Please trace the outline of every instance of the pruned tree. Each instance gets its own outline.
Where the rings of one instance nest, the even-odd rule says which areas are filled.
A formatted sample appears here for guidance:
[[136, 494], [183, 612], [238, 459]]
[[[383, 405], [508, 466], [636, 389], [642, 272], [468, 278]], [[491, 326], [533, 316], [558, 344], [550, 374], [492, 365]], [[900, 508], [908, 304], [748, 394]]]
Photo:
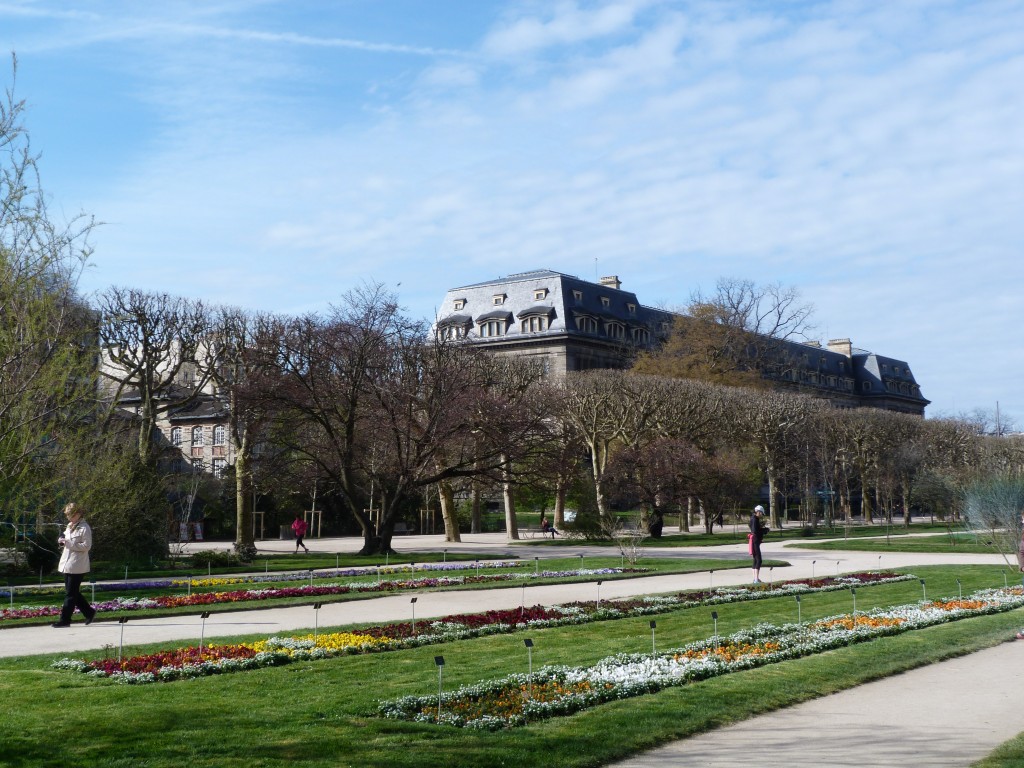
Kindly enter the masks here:
[[780, 528], [780, 488], [784, 463], [789, 450], [789, 441], [793, 441], [811, 412], [810, 400], [803, 396], [770, 391], [752, 394], [737, 401], [737, 415], [746, 439], [754, 450], [758, 453], [760, 464], [768, 485], [771, 527]]
[[241, 554], [251, 556], [255, 552], [252, 519], [254, 449], [263, 436], [262, 432], [274, 406], [274, 400], [269, 394], [277, 382], [284, 322], [273, 315], [251, 312], [231, 307], [217, 307], [209, 312], [207, 333], [197, 346], [197, 367], [201, 379], [212, 384], [213, 396], [225, 402], [228, 421], [228, 433], [234, 457], [236, 528], [235, 549]]
[[209, 333], [210, 318], [201, 302], [179, 297], [114, 286], [98, 295], [97, 302], [100, 313], [99, 336], [101, 351], [101, 374], [105, 383], [103, 390], [108, 406], [107, 420], [127, 412], [136, 422], [138, 430], [137, 452], [144, 462], [154, 461], [159, 451], [155, 439], [158, 434], [158, 423], [168, 414], [193, 402], [203, 391], [208, 381], [208, 371], [200, 369], [197, 364], [200, 345]]

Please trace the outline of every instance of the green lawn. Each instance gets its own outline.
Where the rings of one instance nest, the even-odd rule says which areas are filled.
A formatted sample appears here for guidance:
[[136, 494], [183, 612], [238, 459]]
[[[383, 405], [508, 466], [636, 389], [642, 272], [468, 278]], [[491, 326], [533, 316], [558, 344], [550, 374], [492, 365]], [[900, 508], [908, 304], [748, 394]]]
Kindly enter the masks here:
[[[992, 544], [990, 539], [970, 533], [962, 532], [940, 535], [916, 537], [890, 537], [880, 536], [876, 533], [877, 538], [856, 538], [823, 542], [807, 541], [790, 545], [797, 548], [846, 551], [933, 553], [942, 553], [1001, 554]], [[1010, 561], [1014, 559], [1015, 553], [1009, 553]]]
[[[0, 763], [13, 766], [105, 766], [159, 768], [242, 766], [534, 766], [597, 766], [658, 744], [927, 663], [996, 644], [1013, 634], [1022, 621], [1022, 611], [960, 621], [601, 706], [576, 715], [495, 734], [422, 724], [382, 720], [373, 715], [379, 699], [436, 691], [438, 678], [433, 656], [445, 656], [445, 689], [526, 669], [523, 637], [533, 638], [533, 664], [586, 664], [617, 652], [650, 648], [649, 619], [626, 619], [487, 637], [402, 651], [313, 662], [167, 684], [131, 687], [47, 668], [54, 656], [0, 659], [0, 698], [4, 703], [4, 726], [0, 731]], [[919, 568], [913, 573], [926, 579], [929, 597], [957, 595], [959, 578], [965, 593], [984, 586], [1002, 586], [1004, 568], [975, 566]], [[762, 621], [781, 622], [796, 620], [792, 597], [717, 606], [719, 633], [726, 634]], [[710, 608], [694, 608], [657, 616], [658, 647], [678, 645], [711, 635]], [[917, 601], [921, 586], [914, 581], [857, 589], [857, 610]], [[849, 592], [831, 592], [802, 596], [802, 614], [805, 621], [851, 609]], [[156, 649], [126, 648], [126, 653]]]
[[[748, 531], [746, 525], [717, 527], [712, 535], [704, 533], [702, 528], [689, 533], [669, 534], [657, 539], [648, 537], [643, 543], [643, 547], [698, 547], [746, 544]], [[808, 539], [812, 541], [817, 539], [854, 538], [886, 536], [886, 526], [864, 525], [852, 526], [848, 529], [841, 526], [827, 527], [822, 525], [817, 527], [812, 537], [807, 536], [803, 527], [794, 526], [772, 531], [768, 535], [768, 541]], [[526, 539], [518, 543], [532, 546], [557, 548], [568, 546], [577, 546], [584, 543], [588, 545], [614, 547], [616, 542], [604, 540], [586, 540], [566, 535], [553, 540], [542, 538]], [[939, 534], [948, 532], [947, 526], [919, 523], [908, 528], [893, 526], [888, 529], [890, 537], [904, 537], [915, 534]]]

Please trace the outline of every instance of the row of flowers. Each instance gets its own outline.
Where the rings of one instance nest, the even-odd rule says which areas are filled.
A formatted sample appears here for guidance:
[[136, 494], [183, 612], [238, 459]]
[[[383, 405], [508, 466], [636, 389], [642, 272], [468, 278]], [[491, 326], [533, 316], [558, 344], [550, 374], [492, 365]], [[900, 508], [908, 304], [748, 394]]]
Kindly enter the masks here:
[[363, 629], [356, 633], [340, 633], [271, 638], [257, 643], [180, 648], [116, 661], [108, 659], [89, 661], [62, 659], [53, 666], [132, 683], [164, 681], [284, 664], [297, 660], [327, 658], [337, 655], [399, 649], [513, 631], [524, 628], [541, 628], [655, 614], [686, 607], [843, 589], [850, 587], [909, 580], [915, 577], [893, 573], [863, 573], [837, 578], [807, 579], [770, 586], [766, 585], [722, 589], [711, 593], [703, 591], [605, 601], [599, 606], [594, 602], [580, 602], [549, 607], [537, 606], [448, 616], [432, 621], [395, 623]]
[[497, 729], [517, 726], [539, 719], [571, 714], [606, 702], [649, 693], [703, 679], [834, 649], [851, 644], [965, 618], [1024, 607], [1024, 590], [1016, 587], [978, 592], [969, 599], [936, 601], [831, 617], [805, 625], [791, 624], [780, 626], [762, 624], [723, 638], [713, 638], [663, 653], [615, 655], [589, 667], [548, 666], [531, 675], [517, 674], [465, 687], [444, 695], [412, 696], [381, 703], [378, 712], [384, 717], [483, 729]]
[[[327, 597], [355, 593], [374, 593], [491, 583], [525, 578], [534, 579], [611, 575], [626, 573], [642, 572], [635, 569], [606, 568], [565, 571], [543, 571], [536, 574], [493, 574], [362, 582], [346, 584], [325, 584], [290, 587], [208, 592], [148, 597], [119, 597], [112, 600], [97, 602], [93, 606], [100, 614], [119, 613], [131, 611], [205, 606], [289, 598], [304, 598]], [[60, 606], [49, 605], [0, 609], [0, 620], [51, 617], [60, 614]]]
[[[452, 572], [485, 569], [520, 569], [525, 567], [524, 561], [477, 561], [472, 563], [463, 561], [448, 563], [417, 563], [326, 569], [309, 569], [301, 571], [280, 572], [231, 576], [175, 578], [171, 579], [137, 580], [119, 582], [100, 582], [92, 585], [96, 591], [112, 591], [168, 589], [183, 589], [308, 580], [312, 572], [316, 578], [325, 579], [357, 577], [407, 574], [414, 575], [418, 572]], [[63, 585], [47, 584], [43, 585], [29, 585], [0, 587], [0, 598], [11, 598], [13, 593], [39, 595], [63, 594]]]

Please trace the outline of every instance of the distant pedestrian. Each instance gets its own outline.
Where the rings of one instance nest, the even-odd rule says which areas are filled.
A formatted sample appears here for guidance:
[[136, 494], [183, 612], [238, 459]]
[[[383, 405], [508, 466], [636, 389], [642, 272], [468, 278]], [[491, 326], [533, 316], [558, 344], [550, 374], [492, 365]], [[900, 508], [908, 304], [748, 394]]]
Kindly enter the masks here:
[[546, 536], [549, 532], [553, 540], [557, 534], [557, 531], [554, 527], [548, 520], [545, 513], [542, 512], [542, 515], [540, 521], [540, 526], [542, 533]]
[[92, 531], [90, 525], [83, 519], [83, 509], [73, 501], [64, 507], [63, 512], [68, 521], [67, 527], [58, 539], [58, 544], [63, 548], [57, 570], [65, 575], [65, 597], [59, 621], [51, 626], [58, 628], [70, 627], [75, 607], [84, 615], [87, 626], [95, 619], [96, 612], [81, 593], [81, 585], [85, 576], [91, 569], [89, 553], [92, 546]]
[[310, 550], [304, 545], [303, 538], [308, 530], [308, 525], [300, 514], [296, 513], [295, 519], [291, 526], [296, 538], [296, 543], [295, 552], [297, 555], [300, 545], [307, 554]]
[[750, 519], [750, 532], [748, 536], [748, 550], [753, 558], [753, 583], [758, 584], [762, 583], [759, 577], [762, 564], [761, 543], [765, 535], [769, 532], [770, 528], [764, 524], [763, 517], [765, 511], [763, 506], [756, 505]]

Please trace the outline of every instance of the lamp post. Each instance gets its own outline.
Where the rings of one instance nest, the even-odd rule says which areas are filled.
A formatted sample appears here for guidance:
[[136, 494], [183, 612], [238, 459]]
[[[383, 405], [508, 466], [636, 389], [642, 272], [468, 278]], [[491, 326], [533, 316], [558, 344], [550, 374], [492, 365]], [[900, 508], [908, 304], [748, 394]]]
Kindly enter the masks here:
[[962, 591], [962, 585], [961, 580], [957, 577], [956, 582], [958, 586], [959, 600], [961, 601], [963, 600]]
[[318, 645], [317, 644], [318, 632], [318, 617], [319, 611], [322, 606], [322, 602], [315, 602], [312, 607], [313, 607], [315, 613], [314, 616], [314, 646]]
[[412, 636], [415, 636], [416, 632], [415, 607], [418, 598], [413, 596], [410, 600], [411, 609], [412, 613]]
[[578, 574], [582, 574], [584, 558], [584, 554], [580, 554], [579, 557], [580, 561], [579, 565], [579, 569]]
[[535, 563], [535, 577], [539, 577], [539, 558], [540, 557], [536, 556], [534, 557]]
[[717, 611], [712, 611], [711, 615], [714, 625], [714, 645], [717, 649], [719, 643], [718, 642], [718, 631], [717, 627], [718, 615]]
[[798, 611], [798, 625], [802, 625], [801, 604], [801, 596], [799, 595], [795, 595], [795, 599]]
[[816, 560], [812, 560], [812, 581], [815, 577], [815, 568]]
[[920, 584], [922, 588], [922, 600], [927, 602], [926, 588], [926, 584], [923, 578], [919, 580]]
[[120, 663], [122, 659], [123, 646], [124, 628], [125, 624], [129, 621], [127, 617], [122, 617], [117, 620], [120, 625], [120, 637], [118, 653], [118, 662]]
[[850, 588], [852, 598], [853, 606], [853, 622], [854, 628], [856, 625], [856, 615], [857, 611], [856, 604], [856, 591], [854, 587]]
[[656, 653], [656, 649], [655, 632], [657, 624], [655, 620], [651, 620], [649, 624], [651, 630], [652, 646], [652, 654]]
[[440, 723], [441, 717], [443, 668], [445, 664], [444, 656], [438, 655], [433, 658], [438, 670], [438, 701], [437, 722]]
[[600, 610], [600, 587], [603, 581], [599, 580], [596, 583], [597, 595], [596, 606], [596, 610]]
[[532, 655], [533, 641], [529, 638], [524, 639], [524, 644], [528, 652], [528, 698], [532, 699]]
[[202, 657], [205, 634], [205, 625], [206, 619], [208, 619], [211, 613], [207, 611], [200, 614], [201, 618], [201, 634], [199, 648], [200, 660]]
[[709, 591], [713, 591], [713, 583], [714, 569], [710, 569], [709, 574]]

